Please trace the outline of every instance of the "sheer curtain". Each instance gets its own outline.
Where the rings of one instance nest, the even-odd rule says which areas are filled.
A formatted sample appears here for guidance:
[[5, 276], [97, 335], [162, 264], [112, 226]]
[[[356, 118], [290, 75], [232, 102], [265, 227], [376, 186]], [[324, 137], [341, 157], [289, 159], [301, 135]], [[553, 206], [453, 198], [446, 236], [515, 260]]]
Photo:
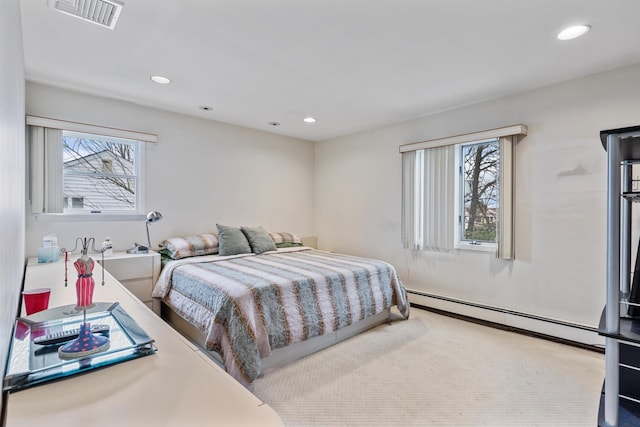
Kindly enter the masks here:
[[454, 246], [455, 214], [455, 147], [451, 145], [413, 151], [403, 152], [403, 205], [402, 238], [404, 248], [416, 250], [451, 251]]
[[62, 130], [29, 125], [30, 175], [30, 194], [32, 209], [32, 213], [38, 214], [43, 213], [63, 213], [63, 155]]

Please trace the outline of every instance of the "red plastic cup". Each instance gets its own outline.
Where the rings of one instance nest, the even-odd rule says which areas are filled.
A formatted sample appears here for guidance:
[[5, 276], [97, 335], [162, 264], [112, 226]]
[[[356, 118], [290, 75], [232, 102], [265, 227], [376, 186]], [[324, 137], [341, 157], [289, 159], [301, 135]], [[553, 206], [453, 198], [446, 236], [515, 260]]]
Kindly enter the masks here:
[[22, 292], [24, 300], [26, 314], [28, 315], [42, 311], [47, 309], [48, 307], [51, 289], [49, 288], [39, 288]]

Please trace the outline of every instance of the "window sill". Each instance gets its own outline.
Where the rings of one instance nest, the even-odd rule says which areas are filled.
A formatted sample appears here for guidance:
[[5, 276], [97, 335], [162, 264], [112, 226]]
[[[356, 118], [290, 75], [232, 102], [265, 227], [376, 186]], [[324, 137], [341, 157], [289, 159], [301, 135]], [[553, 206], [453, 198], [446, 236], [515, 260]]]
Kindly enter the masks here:
[[488, 243], [484, 242], [484, 243], [473, 244], [469, 243], [459, 243], [455, 245], [455, 248], [459, 250], [471, 251], [480, 252], [496, 252], [497, 248], [497, 244], [493, 243]]
[[143, 221], [146, 219], [146, 215], [138, 213], [123, 214], [107, 213], [88, 213], [84, 214], [35, 214], [36, 221], [44, 220], [48, 221], [65, 222], [79, 222], [102, 221], [112, 222], [127, 221]]

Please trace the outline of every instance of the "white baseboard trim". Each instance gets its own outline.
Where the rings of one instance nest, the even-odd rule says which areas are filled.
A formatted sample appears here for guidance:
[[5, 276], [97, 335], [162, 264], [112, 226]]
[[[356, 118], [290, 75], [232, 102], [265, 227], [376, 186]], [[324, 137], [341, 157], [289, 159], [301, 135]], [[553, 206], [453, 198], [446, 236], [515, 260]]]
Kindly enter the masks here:
[[522, 313], [504, 309], [436, 295], [428, 294], [415, 290], [407, 289], [408, 296], [411, 303], [456, 314], [511, 327], [525, 330], [566, 340], [597, 347], [604, 347], [605, 338], [599, 335], [596, 327], [584, 325]]

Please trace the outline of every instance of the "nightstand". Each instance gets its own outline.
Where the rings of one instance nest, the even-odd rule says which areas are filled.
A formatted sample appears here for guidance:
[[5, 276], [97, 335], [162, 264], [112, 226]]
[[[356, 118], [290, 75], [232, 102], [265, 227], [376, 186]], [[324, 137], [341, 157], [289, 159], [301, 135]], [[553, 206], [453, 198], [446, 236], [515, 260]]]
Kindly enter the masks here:
[[[160, 254], [151, 250], [147, 254], [129, 254], [125, 252], [115, 252], [110, 256], [104, 257], [104, 269], [108, 272], [139, 299], [145, 303], [150, 308], [152, 308], [152, 299], [151, 294], [160, 272]], [[96, 257], [97, 262], [101, 262], [101, 257]]]

